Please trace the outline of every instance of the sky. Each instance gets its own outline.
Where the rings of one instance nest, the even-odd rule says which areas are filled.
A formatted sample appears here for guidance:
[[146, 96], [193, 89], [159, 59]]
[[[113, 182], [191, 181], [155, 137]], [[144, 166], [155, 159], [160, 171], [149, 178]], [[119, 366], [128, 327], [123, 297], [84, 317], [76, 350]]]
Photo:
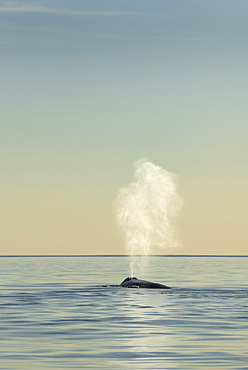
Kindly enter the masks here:
[[163, 254], [189, 254], [247, 255], [248, 247], [247, 227], [248, 205], [248, 61], [248, 2], [244, 0], [40, 0], [36, 1], [0, 1], [0, 255], [125, 254], [125, 243], [116, 226], [113, 206], [118, 190], [133, 181], [133, 162], [144, 157], [178, 176], [178, 192], [184, 199], [183, 209], [174, 221], [180, 236], [182, 247], [153, 252]]

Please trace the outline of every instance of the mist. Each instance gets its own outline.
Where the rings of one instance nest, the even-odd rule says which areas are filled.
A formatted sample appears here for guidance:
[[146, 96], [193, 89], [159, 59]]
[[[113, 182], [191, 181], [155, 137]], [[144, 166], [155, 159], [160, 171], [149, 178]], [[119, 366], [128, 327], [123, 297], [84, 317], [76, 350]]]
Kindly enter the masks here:
[[133, 276], [135, 267], [143, 268], [146, 262], [146, 257], [159, 251], [163, 252], [168, 248], [175, 248], [181, 245], [176, 228], [173, 222], [181, 207], [183, 202], [182, 198], [177, 192], [177, 176], [154, 164], [144, 158], [134, 162], [134, 182], [132, 182], [125, 188], [119, 190], [114, 206], [117, 224], [124, 235], [126, 252], [131, 257], [130, 264], [131, 276]]

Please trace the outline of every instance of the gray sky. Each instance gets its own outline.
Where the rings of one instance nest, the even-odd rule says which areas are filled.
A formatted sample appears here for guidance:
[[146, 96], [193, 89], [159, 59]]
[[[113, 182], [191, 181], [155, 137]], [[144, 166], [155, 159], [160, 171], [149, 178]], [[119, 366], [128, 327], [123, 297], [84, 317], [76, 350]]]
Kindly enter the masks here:
[[177, 222], [183, 246], [180, 250], [169, 250], [164, 253], [197, 254], [247, 254], [247, 161], [248, 157], [247, 94], [248, 27], [247, 20], [248, 3], [244, 0], [173, 1], [161, 0], [120, 1], [116, 0], [64, 1], [0, 1], [0, 89], [1, 105], [0, 158], [1, 222], [3, 229], [0, 236], [2, 254], [92, 254], [112, 254], [125, 253], [124, 246], [115, 229], [112, 205], [118, 190], [132, 181], [132, 162], [143, 156], [179, 176], [179, 191], [184, 199], [184, 206]]

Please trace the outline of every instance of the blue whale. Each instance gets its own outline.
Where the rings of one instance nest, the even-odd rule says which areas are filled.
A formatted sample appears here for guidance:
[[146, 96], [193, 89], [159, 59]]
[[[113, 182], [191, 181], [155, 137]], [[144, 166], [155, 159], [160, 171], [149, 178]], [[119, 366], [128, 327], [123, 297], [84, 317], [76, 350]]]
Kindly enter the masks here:
[[120, 285], [121, 287], [132, 288], [140, 288], [159, 289], [169, 289], [171, 288], [165, 285], [144, 280], [137, 279], [136, 277], [127, 277]]

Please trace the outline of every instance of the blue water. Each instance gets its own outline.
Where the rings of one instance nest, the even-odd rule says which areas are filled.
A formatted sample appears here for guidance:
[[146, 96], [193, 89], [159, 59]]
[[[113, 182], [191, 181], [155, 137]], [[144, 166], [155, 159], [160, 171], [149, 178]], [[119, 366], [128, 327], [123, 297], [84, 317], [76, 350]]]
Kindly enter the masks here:
[[129, 273], [129, 260], [124, 257], [0, 257], [1, 284], [0, 297], [0, 369], [7, 369], [186, 369], [248, 369], [248, 258], [243, 257], [151, 257], [143, 275], [137, 277], [162, 283], [171, 286], [171, 290], [130, 289], [107, 285], [119, 284]]

